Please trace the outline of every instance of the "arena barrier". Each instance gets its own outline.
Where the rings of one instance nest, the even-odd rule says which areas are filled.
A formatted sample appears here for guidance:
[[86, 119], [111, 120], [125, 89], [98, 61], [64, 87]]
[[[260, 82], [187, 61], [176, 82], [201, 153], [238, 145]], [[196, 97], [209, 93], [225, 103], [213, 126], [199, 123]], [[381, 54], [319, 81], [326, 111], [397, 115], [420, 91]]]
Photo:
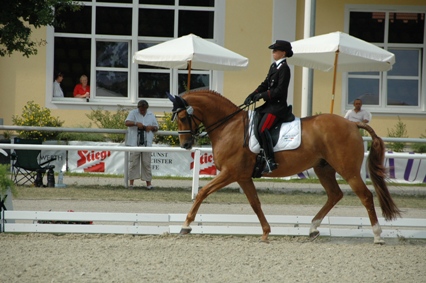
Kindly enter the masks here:
[[[211, 153], [213, 148], [192, 148], [191, 150], [175, 147], [142, 147], [120, 146], [103, 146], [102, 149], [112, 151], [135, 152], [187, 152], [189, 151], [194, 152], [194, 161], [191, 198], [194, 200], [199, 191], [199, 182], [200, 158], [201, 154], [206, 152]], [[45, 149], [58, 150], [82, 150], [95, 151], [100, 149], [96, 146], [66, 145], [56, 145], [46, 144], [42, 145], [22, 144], [0, 144], [0, 148], [5, 149], [28, 149], [41, 150]], [[426, 154], [421, 154], [415, 155], [406, 153], [398, 154], [398, 159], [416, 159], [421, 160], [426, 159]], [[128, 184], [127, 179], [128, 179], [127, 172], [125, 169], [125, 176], [123, 181], [126, 188]], [[365, 181], [366, 177], [365, 166], [362, 166], [362, 177]], [[385, 152], [385, 158], [391, 158], [396, 156]], [[364, 163], [369, 153], [370, 152], [364, 152]], [[127, 167], [127, 162], [123, 165]]]
[[[199, 187], [199, 180], [200, 160], [201, 152], [212, 152], [212, 148], [197, 148], [195, 147], [190, 150], [185, 149], [177, 147], [154, 147], [110, 146], [103, 146], [102, 150], [116, 151], [131, 152], [187, 152], [189, 151], [194, 152], [194, 163], [193, 172], [192, 191], [191, 196], [193, 201], [198, 193]], [[0, 148], [5, 149], [26, 149], [41, 150], [45, 149], [58, 150], [63, 150], [67, 151], [72, 150], [84, 150], [93, 151], [100, 150], [98, 146], [67, 145], [58, 145], [44, 144], [40, 145], [28, 144], [0, 144]], [[125, 170], [124, 185], [126, 188], [128, 185], [128, 181], [127, 170]], [[124, 163], [124, 166], [127, 166], [127, 159]]]
[[[151, 235], [174, 234], [179, 234], [182, 224], [186, 218], [186, 214], [163, 214], [76, 212], [30, 211], [11, 211], [5, 210], [3, 214], [0, 231], [8, 233], [58, 233], [111, 234]], [[197, 214], [195, 220], [192, 224], [192, 234], [239, 235], [262, 235], [262, 230], [256, 215], [224, 214]], [[321, 236], [338, 237], [374, 238], [368, 217], [341, 217], [327, 216], [323, 221], [319, 229]], [[426, 219], [404, 218], [393, 221], [386, 221], [382, 218], [378, 218], [383, 230], [382, 238], [426, 239]], [[303, 216], [265, 215], [271, 226], [271, 236], [307, 236], [313, 216]], [[62, 224], [71, 222], [76, 224]], [[78, 224], [80, 223], [92, 223], [90, 224]]]

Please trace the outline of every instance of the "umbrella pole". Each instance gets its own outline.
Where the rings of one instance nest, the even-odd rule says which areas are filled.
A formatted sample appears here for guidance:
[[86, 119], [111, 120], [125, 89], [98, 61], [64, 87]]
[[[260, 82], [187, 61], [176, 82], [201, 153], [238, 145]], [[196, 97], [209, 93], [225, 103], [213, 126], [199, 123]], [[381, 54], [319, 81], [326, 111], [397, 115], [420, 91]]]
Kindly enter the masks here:
[[337, 64], [338, 60], [339, 50], [337, 50], [335, 54], [334, 67], [333, 81], [332, 90], [332, 97], [331, 104], [330, 113], [333, 114], [334, 103], [335, 93], [336, 75], [337, 71]]
[[190, 90], [191, 76], [191, 70], [192, 62], [190, 59], [188, 62], [188, 72], [187, 87], [187, 92], [191, 91]]

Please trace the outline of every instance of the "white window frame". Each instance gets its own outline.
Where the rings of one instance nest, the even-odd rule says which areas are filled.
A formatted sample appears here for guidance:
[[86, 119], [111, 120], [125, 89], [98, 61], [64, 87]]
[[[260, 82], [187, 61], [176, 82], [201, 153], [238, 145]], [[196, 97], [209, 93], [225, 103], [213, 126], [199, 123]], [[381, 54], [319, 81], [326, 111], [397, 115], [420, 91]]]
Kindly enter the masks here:
[[[82, 4], [88, 6], [92, 6], [92, 23], [91, 30], [94, 31], [96, 22], [95, 13], [95, 7], [119, 7], [132, 8], [133, 22], [132, 31], [132, 35], [128, 36], [104, 35], [98, 35], [94, 33], [78, 35], [79, 37], [91, 39], [91, 67], [89, 78], [96, 78], [96, 70], [116, 70], [118, 68], [96, 67], [96, 41], [125, 41], [129, 42], [129, 71], [128, 90], [129, 94], [128, 98], [113, 97], [109, 98], [100, 98], [96, 97], [96, 81], [90, 80], [91, 90], [94, 97], [89, 104], [83, 100], [71, 98], [53, 98], [52, 94], [54, 71], [54, 42], [55, 36], [68, 37], [76, 37], [66, 33], [54, 33], [54, 28], [49, 26], [46, 32], [47, 43], [51, 43], [46, 46], [46, 86], [45, 103], [46, 107], [54, 109], [89, 109], [98, 107], [102, 107], [109, 110], [115, 110], [118, 105], [128, 107], [134, 107], [137, 101], [142, 98], [138, 98], [138, 73], [141, 69], [132, 60], [133, 55], [132, 50], [138, 50], [138, 42], [160, 42], [169, 40], [173, 38], [153, 37], [141, 37], [137, 36], [138, 10], [147, 6], [139, 4], [139, 0], [133, 0], [133, 4], [113, 3], [101, 3], [85, 2], [82, 0]], [[223, 46], [225, 33], [225, 0], [215, 0], [215, 7], [195, 7], [185, 6], [185, 10], [213, 11], [214, 15], [213, 42]], [[210, 79], [209, 84], [210, 88], [222, 93], [223, 87], [223, 71], [192, 71], [191, 74], [209, 74]], [[166, 99], [150, 98], [145, 99], [149, 101], [152, 112], [165, 112], [171, 109], [171, 102]], [[171, 69], [165, 69], [160, 72], [170, 72], [170, 92], [174, 94], [178, 93], [178, 85], [177, 80], [178, 74], [183, 70]], [[175, 5], [148, 5], [151, 8], [174, 9], [176, 15], [179, 11], [179, 7]], [[178, 17], [175, 17], [174, 35], [176, 39], [178, 30]]]
[[[426, 13], [426, 6], [411, 6], [389, 5], [345, 5], [345, 16], [344, 31], [349, 34], [349, 26], [350, 12], [386, 12], [385, 29], [385, 40], [384, 44], [377, 45], [387, 50], [401, 48], [405, 49], [418, 48], [423, 51], [421, 55], [419, 64], [420, 68], [419, 73], [419, 106], [398, 106], [394, 105], [390, 106], [387, 105], [387, 82], [388, 76], [387, 72], [380, 73], [379, 105], [363, 105], [363, 109], [376, 114], [399, 114], [422, 115], [426, 114], [426, 34], [424, 37], [423, 44], [409, 44], [389, 43], [387, 38], [388, 24], [388, 12], [393, 12], [397, 13], [401, 12], [420, 13]], [[348, 81], [349, 75], [347, 72], [342, 74], [342, 105], [341, 105], [343, 112], [353, 108], [353, 106], [349, 100], [348, 102]]]

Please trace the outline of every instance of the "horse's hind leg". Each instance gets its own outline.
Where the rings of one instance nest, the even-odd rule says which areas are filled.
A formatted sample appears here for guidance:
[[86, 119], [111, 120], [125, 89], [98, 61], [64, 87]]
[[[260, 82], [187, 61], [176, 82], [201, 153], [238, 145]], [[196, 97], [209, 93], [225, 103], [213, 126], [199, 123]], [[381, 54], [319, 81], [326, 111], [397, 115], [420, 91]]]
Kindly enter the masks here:
[[318, 226], [319, 227], [323, 219], [329, 212], [337, 203], [337, 202], [343, 198], [343, 194], [336, 180], [336, 171], [330, 165], [326, 164], [321, 164], [313, 168], [315, 172], [326, 192], [328, 197], [326, 202], [324, 205], [312, 220], [312, 223], [310, 229], [310, 236], [313, 240], [319, 236]]
[[262, 239], [260, 239], [264, 242], [268, 242], [268, 236], [271, 231], [270, 226], [261, 208], [261, 204], [255, 187], [253, 182], [252, 179], [250, 179], [246, 181], [238, 181], [239, 186], [240, 185], [244, 192], [252, 208], [256, 214], [261, 224], [261, 225], [263, 232]]

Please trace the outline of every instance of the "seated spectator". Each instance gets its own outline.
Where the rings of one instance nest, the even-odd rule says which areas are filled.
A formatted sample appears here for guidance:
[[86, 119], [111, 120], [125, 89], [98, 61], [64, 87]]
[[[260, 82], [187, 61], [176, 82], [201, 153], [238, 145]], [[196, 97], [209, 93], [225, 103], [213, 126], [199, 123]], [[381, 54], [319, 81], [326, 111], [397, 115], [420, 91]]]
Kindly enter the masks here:
[[355, 99], [353, 103], [354, 107], [354, 109], [348, 110], [344, 117], [345, 118], [351, 121], [356, 122], [360, 122], [369, 123], [371, 119], [371, 115], [368, 111], [364, 110], [361, 109], [362, 105], [362, 100], [360, 99]]
[[88, 84], [88, 78], [86, 75], [82, 75], [80, 78], [80, 84], [77, 84], [74, 89], [73, 93], [74, 97], [79, 98], [84, 98], [88, 99], [90, 96], [90, 87]]

